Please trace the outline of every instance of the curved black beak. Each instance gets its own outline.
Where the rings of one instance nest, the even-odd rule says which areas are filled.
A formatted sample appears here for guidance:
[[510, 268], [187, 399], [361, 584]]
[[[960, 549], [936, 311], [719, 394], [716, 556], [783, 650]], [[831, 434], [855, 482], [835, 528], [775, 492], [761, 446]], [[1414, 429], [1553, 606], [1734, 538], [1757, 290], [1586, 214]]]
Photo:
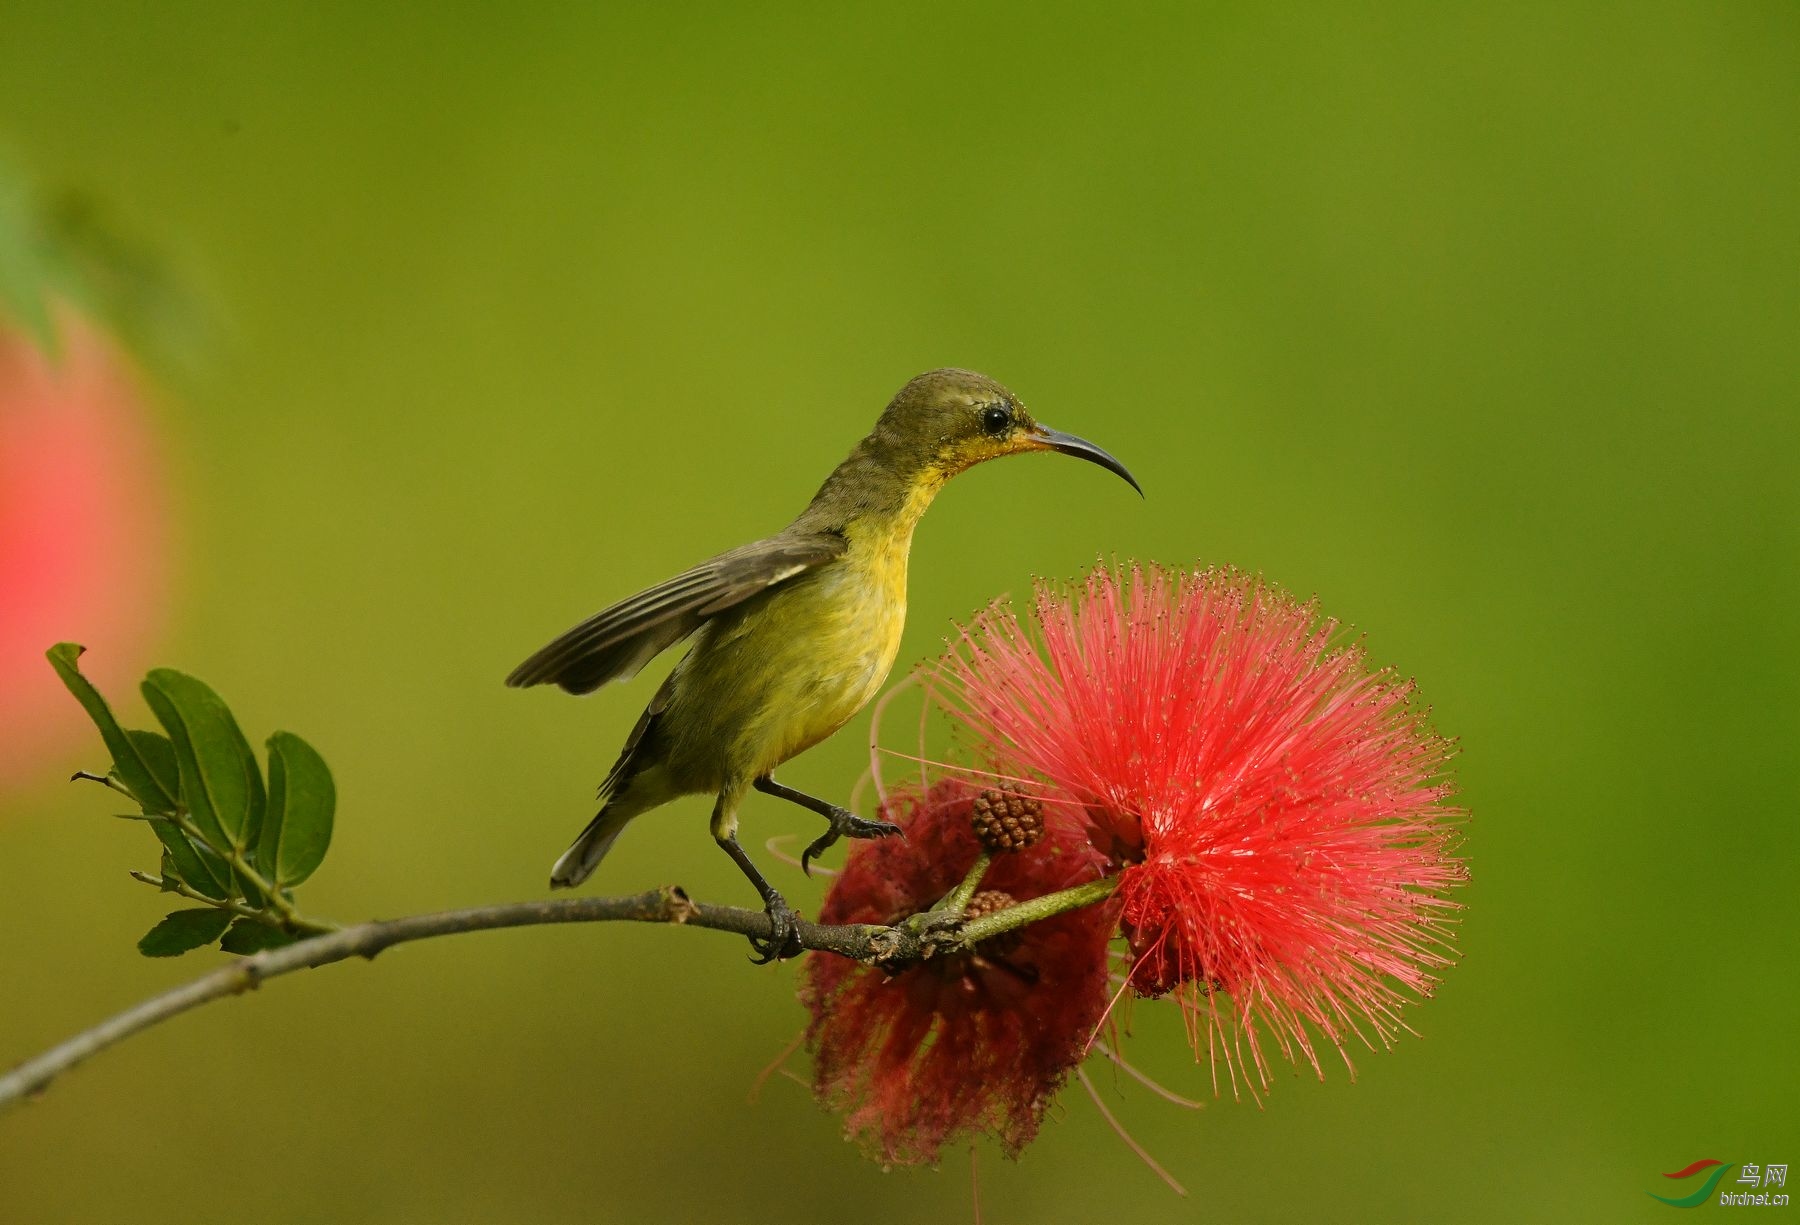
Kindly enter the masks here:
[[1092, 462], [1112, 472], [1127, 482], [1143, 497], [1143, 491], [1135, 479], [1122, 463], [1102, 448], [1080, 437], [1038, 425], [1030, 432], [1033, 439], [1042, 447]]

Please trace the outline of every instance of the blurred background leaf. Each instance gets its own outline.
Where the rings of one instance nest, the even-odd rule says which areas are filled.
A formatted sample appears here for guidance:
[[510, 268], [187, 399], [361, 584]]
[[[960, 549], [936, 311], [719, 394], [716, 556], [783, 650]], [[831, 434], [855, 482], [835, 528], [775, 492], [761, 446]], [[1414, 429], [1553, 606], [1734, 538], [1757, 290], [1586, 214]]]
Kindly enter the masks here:
[[55, 334], [50, 315], [51, 272], [34, 200], [22, 175], [8, 162], [0, 159], [0, 318], [25, 331], [37, 344], [49, 350], [55, 347]]
[[182, 289], [176, 277], [144, 243], [121, 232], [100, 200], [71, 187], [49, 198], [37, 191], [9, 154], [6, 132], [0, 132], [0, 318], [21, 329], [48, 354], [57, 355], [61, 347], [56, 310], [73, 305], [169, 373], [191, 370], [204, 357], [205, 327], [198, 301]]
[[[17, 0], [0, 51], [0, 137], [48, 200], [71, 190], [151, 251], [213, 323], [204, 361], [144, 408], [180, 529], [163, 562], [169, 604], [107, 596], [166, 629], [153, 653], [229, 692], [244, 727], [300, 726], [330, 761], [345, 801], [330, 872], [308, 886], [308, 906], [344, 918], [530, 895], [589, 812], [589, 797], [660, 673], [581, 702], [498, 684], [523, 654], [601, 604], [788, 520], [908, 375], [937, 364], [974, 365], [1008, 382], [1043, 420], [1099, 441], [1133, 468], [1148, 502], [1091, 468], [1050, 459], [980, 468], [947, 491], [918, 534], [904, 660], [931, 655], [954, 617], [1105, 553], [1258, 569], [1367, 631], [1370, 656], [1416, 675], [1442, 729], [1461, 738], [1473, 870], [1461, 965], [1412, 1021], [1424, 1040], [1354, 1055], [1359, 1077], [1282, 1080], [1264, 1110], [1226, 1100], [1192, 1116], [1102, 1075], [1115, 1109], [1200, 1201], [1177, 1205], [1076, 1093], [1017, 1166], [982, 1157], [986, 1219], [1631, 1220], [1666, 1211], [1643, 1192], [1701, 1154], [1787, 1161], [1800, 1078], [1789, 1034], [1796, 1005], [1800, 660], [1791, 629], [1800, 574], [1798, 15], [1792, 4], [1437, 6], [1298, 12], [1243, 5], [1068, 11], [1005, 7], [601, 9], [180, 4], [108, 9]], [[4, 1123], [0, 1186], [18, 1220], [192, 1219], [140, 1189], [283, 1160], [281, 1221], [841, 1220], [963, 1219], [967, 1165], [882, 1177], [787, 1080], [747, 1103], [749, 1080], [801, 1027], [789, 969], [755, 972], [733, 941], [657, 930], [567, 929], [442, 941], [233, 1001], [130, 1044]], [[117, 937], [153, 922], [164, 900], [123, 880], [142, 842], [57, 779], [100, 754], [74, 739], [0, 794], [1, 917], [41, 936], [8, 946], [0, 1059], [27, 1053], [170, 981]], [[631, 829], [592, 887], [617, 892], [678, 880], [700, 897], [748, 903], [693, 800]], [[1181, 1092], [1205, 1093], [1168, 1009], [1137, 1007], [1128, 1054]], [[866, 763], [864, 722], [793, 763], [785, 782], [845, 795]], [[160, 1092], [171, 1060], [197, 1101], [281, 1101], [281, 1115], [235, 1132]], [[812, 826], [772, 801], [745, 810], [749, 840]], [[206, 1146], [146, 1137], [144, 1100], [186, 1135], [206, 1124]], [[119, 632], [70, 624], [32, 639], [82, 638], [100, 664]]]

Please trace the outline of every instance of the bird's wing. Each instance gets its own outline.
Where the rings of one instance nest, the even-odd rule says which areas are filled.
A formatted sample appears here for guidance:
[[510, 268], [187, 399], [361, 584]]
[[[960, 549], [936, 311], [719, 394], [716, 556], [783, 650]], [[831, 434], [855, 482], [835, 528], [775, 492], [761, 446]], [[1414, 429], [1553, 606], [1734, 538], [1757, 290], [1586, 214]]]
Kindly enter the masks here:
[[627, 679], [636, 674], [651, 658], [690, 635], [707, 619], [793, 577], [841, 555], [847, 544], [838, 533], [783, 534], [726, 552], [593, 615], [531, 656], [508, 676], [506, 684], [517, 688], [552, 682], [572, 693], [587, 693], [615, 679]]

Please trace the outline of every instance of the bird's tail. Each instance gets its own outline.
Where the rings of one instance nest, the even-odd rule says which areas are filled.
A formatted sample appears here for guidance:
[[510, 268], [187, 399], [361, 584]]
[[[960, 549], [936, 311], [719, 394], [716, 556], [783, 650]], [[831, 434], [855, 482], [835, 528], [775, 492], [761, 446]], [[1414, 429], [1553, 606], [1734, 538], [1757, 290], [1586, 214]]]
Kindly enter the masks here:
[[553, 866], [550, 883], [553, 888], [573, 887], [582, 883], [593, 873], [625, 827], [638, 813], [636, 806], [619, 803], [616, 799], [602, 808], [569, 848], [559, 858]]

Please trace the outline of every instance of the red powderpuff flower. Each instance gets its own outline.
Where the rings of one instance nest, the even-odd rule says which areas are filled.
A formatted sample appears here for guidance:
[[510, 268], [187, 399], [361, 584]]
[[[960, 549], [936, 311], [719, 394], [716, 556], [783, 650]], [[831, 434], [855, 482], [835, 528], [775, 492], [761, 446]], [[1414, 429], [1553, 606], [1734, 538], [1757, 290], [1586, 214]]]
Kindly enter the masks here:
[[1450, 750], [1411, 700], [1412, 686], [1386, 671], [1371, 672], [1356, 645], [1335, 645], [1338, 625], [1278, 589], [1235, 570], [1100, 569], [1071, 594], [1039, 586], [1029, 628], [1004, 606], [987, 610], [939, 666], [945, 705], [972, 729], [998, 771], [1037, 775], [1086, 806], [1092, 840], [1122, 869], [1116, 899], [1133, 958], [1129, 983], [1150, 997], [1180, 989], [1197, 1055], [1204, 1035], [1215, 1069], [1224, 1062], [1235, 1091], [1240, 1066], [1254, 1094], [1269, 1074], [1260, 1035], [1266, 1031], [1289, 1061], [1299, 1054], [1320, 1071], [1308, 1023], [1341, 1051], [1351, 1035], [1388, 1044], [1401, 1028], [1405, 992], [1427, 996], [1454, 952], [1445, 933], [1454, 905], [1440, 894], [1467, 878], [1453, 851], [1451, 786], [1441, 774]]
[[[814, 1088], [820, 1101], [846, 1117], [846, 1131], [885, 1163], [934, 1163], [944, 1143], [958, 1136], [987, 1131], [1013, 1156], [1033, 1138], [1053, 1097], [1081, 1058], [1108, 1005], [1108, 946], [1118, 915], [1105, 904], [1072, 911], [1016, 930], [967, 954], [936, 957], [892, 975], [841, 957], [814, 955], [806, 963], [799, 994], [812, 1015], [806, 1038], [814, 1057]], [[889, 925], [932, 907], [960, 883], [981, 851], [969, 822], [977, 785], [947, 778], [928, 789], [891, 792], [882, 816], [903, 826], [905, 837], [855, 843], [823, 903], [820, 922]], [[989, 908], [998, 908], [992, 890], [1022, 901], [1098, 878], [1105, 865], [1066, 806], [1048, 805], [1044, 838], [1026, 850], [997, 856], [981, 885]]]

